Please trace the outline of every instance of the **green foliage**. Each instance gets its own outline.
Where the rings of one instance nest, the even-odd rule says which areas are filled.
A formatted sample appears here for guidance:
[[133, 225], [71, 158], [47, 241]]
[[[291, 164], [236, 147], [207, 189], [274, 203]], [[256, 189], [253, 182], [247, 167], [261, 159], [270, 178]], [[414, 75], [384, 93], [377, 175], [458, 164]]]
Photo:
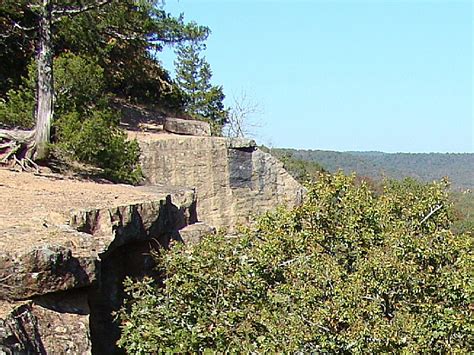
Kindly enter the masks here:
[[444, 182], [425, 185], [410, 181], [387, 183], [381, 197], [374, 194], [364, 182], [356, 184], [353, 177], [323, 174], [317, 181], [308, 186], [304, 204], [294, 209], [281, 208], [259, 218], [255, 226], [243, 230], [238, 238], [210, 236], [194, 247], [178, 245], [160, 255], [159, 261], [164, 277], [164, 286], [160, 287], [148, 279], [138, 282], [126, 281], [129, 298], [119, 315], [122, 322], [122, 337], [118, 344], [128, 352], [140, 354], [162, 352], [233, 352], [400, 353], [467, 353], [472, 350], [472, 335], [474, 320], [472, 305], [474, 293], [472, 278], [474, 241], [472, 235], [456, 235], [449, 231], [451, 211]]
[[0, 98], [0, 123], [11, 127], [32, 128], [34, 125], [34, 104], [35, 100], [33, 91], [20, 86], [18, 89], [11, 89], [7, 92], [7, 96], [6, 100]]
[[[162, 67], [156, 55], [164, 46], [191, 40], [201, 41], [206, 39], [209, 32], [208, 28], [192, 22], [185, 22], [183, 15], [173, 16], [165, 10], [165, 2], [157, 0], [148, 1], [120, 0], [98, 7], [90, 6], [89, 10], [74, 16], [63, 16], [58, 21], [58, 11], [54, 14], [55, 20], [53, 37], [55, 56], [68, 51], [81, 56], [90, 56], [98, 58], [98, 63], [104, 70], [106, 91], [131, 100], [149, 104], [158, 104], [176, 109], [182, 108], [183, 102], [180, 92], [172, 82], [167, 73]], [[17, 0], [3, 0], [0, 5], [0, 67], [10, 69], [6, 71], [0, 71], [0, 97], [5, 98], [7, 90], [18, 87], [22, 76], [26, 76], [26, 65], [33, 60], [36, 46], [40, 6], [37, 1]], [[89, 0], [73, 3], [63, 0], [52, 2], [55, 10], [93, 5], [97, 1]], [[23, 31], [22, 26], [31, 30]]]
[[120, 115], [108, 109], [108, 101], [104, 91], [104, 77], [103, 70], [93, 58], [78, 56], [71, 53], [67, 53], [55, 59], [55, 81], [57, 97], [56, 104], [58, 119], [53, 123], [56, 130], [56, 139], [58, 147], [79, 161], [95, 165], [103, 169], [106, 177], [115, 181], [137, 183], [141, 177], [139, 165], [139, 147], [136, 141], [127, 141], [126, 133], [119, 128]]
[[265, 147], [264, 149], [278, 159], [284, 164], [284, 168], [298, 181], [302, 183], [313, 180], [317, 178], [321, 172], [325, 172], [325, 170], [319, 163], [312, 161], [308, 161], [297, 158], [294, 155], [291, 151], [288, 151], [276, 149], [269, 149]]
[[[108, 99], [105, 93], [104, 72], [95, 59], [87, 56], [80, 56], [70, 53], [64, 53], [55, 59], [54, 64], [56, 96], [55, 104], [54, 137], [54, 144], [61, 150], [74, 159], [85, 163], [92, 164], [103, 169], [105, 177], [115, 181], [137, 183], [141, 180], [141, 173], [139, 165], [139, 149], [137, 141], [128, 141], [125, 133], [119, 127], [120, 114], [112, 111], [108, 108]], [[33, 127], [34, 91], [36, 73], [34, 62], [29, 69], [29, 77], [23, 80], [24, 86], [19, 90], [9, 90], [8, 95], [8, 101], [0, 102], [0, 122], [8, 125], [29, 128]]]
[[[97, 63], [96, 59], [86, 56], [78, 56], [71, 53], [65, 53], [54, 59], [55, 99], [55, 116], [59, 116], [72, 112], [80, 112], [84, 114], [89, 114], [98, 107], [105, 107], [107, 103], [104, 91], [104, 79], [103, 70]], [[33, 113], [35, 104], [34, 92], [36, 84], [36, 78], [37, 74], [34, 60], [28, 67], [28, 76], [22, 79], [22, 86], [15, 90], [12, 89], [7, 92], [7, 99], [0, 103], [0, 122], [10, 126], [17, 126], [25, 128], [32, 128], [34, 125], [34, 117]]]
[[7, 126], [29, 129], [34, 127], [34, 117], [35, 101], [34, 92], [36, 84], [36, 68], [34, 63], [30, 63], [27, 68], [28, 76], [21, 78], [21, 85], [16, 89], [9, 89], [6, 94], [6, 99], [0, 99], [0, 123], [1, 123]]
[[6, 98], [7, 92], [12, 89], [18, 89], [22, 82], [22, 77], [27, 76], [27, 66], [33, 57], [35, 50], [35, 40], [36, 34], [31, 31], [23, 31], [15, 24], [19, 24], [28, 28], [34, 25], [37, 19], [28, 9], [28, 2], [24, 0], [1, 0], [0, 5], [0, 69], [0, 98]]
[[76, 111], [65, 114], [54, 123], [57, 130], [57, 146], [71, 156], [79, 161], [97, 166], [103, 169], [105, 177], [117, 182], [125, 182], [135, 184], [139, 182], [142, 177], [139, 162], [139, 157], [140, 151], [137, 141], [128, 141], [125, 132], [119, 128], [117, 119], [118, 113], [105, 110], [93, 110], [89, 116], [82, 115]]
[[66, 52], [54, 60], [54, 74], [56, 96], [55, 111], [58, 116], [71, 112], [80, 112], [85, 114], [89, 113], [98, 107], [106, 105], [104, 89], [105, 85], [104, 81], [104, 72], [103, 68], [99, 66], [97, 60], [88, 56], [79, 56], [69, 52]]
[[209, 64], [204, 57], [200, 57], [200, 51], [204, 50], [204, 45], [195, 42], [188, 45], [179, 45], [177, 48], [177, 59], [175, 63], [177, 76], [177, 82], [180, 89], [186, 94], [186, 101], [185, 105], [187, 112], [198, 117], [203, 118], [212, 122], [217, 126], [219, 132], [223, 125], [227, 122], [229, 113], [224, 107], [223, 101], [225, 97], [222, 86], [213, 86], [211, 83], [212, 72]]

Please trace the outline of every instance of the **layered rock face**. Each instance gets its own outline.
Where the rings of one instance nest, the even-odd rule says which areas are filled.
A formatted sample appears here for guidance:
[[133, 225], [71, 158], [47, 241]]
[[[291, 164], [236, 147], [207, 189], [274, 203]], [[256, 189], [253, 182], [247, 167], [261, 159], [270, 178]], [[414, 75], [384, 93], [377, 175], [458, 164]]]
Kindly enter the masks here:
[[156, 277], [151, 250], [167, 246], [172, 239], [196, 244], [204, 234], [214, 233], [215, 227], [231, 230], [238, 224], [247, 223], [252, 216], [274, 208], [279, 204], [292, 205], [299, 203], [304, 189], [283, 169], [282, 164], [271, 156], [259, 150], [253, 141], [202, 136], [188, 136], [165, 133], [135, 133], [142, 149], [142, 167], [147, 180], [147, 186], [136, 187], [79, 181], [56, 175], [37, 175], [0, 170], [0, 313], [0, 354], [106, 354], [121, 353], [115, 344], [120, 335], [119, 326], [114, 319], [113, 312], [119, 309], [124, 299], [123, 281], [127, 276], [140, 278], [146, 275]]
[[218, 228], [233, 229], [237, 224], [247, 223], [252, 216], [274, 208], [278, 205], [294, 205], [300, 202], [303, 191], [301, 185], [292, 178], [277, 159], [257, 148], [254, 141], [245, 139], [234, 139], [210, 137], [190, 137], [168, 134], [138, 136], [142, 154], [142, 169], [149, 184], [167, 184], [194, 188], [196, 192], [198, 219]]
[[167, 245], [172, 238], [179, 239], [179, 230], [196, 220], [195, 202], [193, 190], [156, 187], [137, 187], [89, 183], [52, 177], [43, 177], [0, 170], [0, 194], [4, 203], [0, 208], [0, 354], [30, 353], [35, 354], [109, 354], [118, 352], [115, 343], [119, 336], [119, 329], [113, 318], [113, 311], [119, 310], [124, 296], [122, 285], [125, 277], [141, 277], [154, 274], [154, 264], [150, 253], [152, 249]]

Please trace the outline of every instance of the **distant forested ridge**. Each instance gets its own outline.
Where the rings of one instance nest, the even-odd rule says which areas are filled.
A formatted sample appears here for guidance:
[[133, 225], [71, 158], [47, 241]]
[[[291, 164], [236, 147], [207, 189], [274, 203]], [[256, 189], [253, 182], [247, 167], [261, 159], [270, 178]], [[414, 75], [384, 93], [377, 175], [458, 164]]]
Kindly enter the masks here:
[[279, 155], [291, 156], [296, 159], [318, 163], [326, 170], [332, 172], [341, 170], [348, 174], [355, 172], [359, 175], [377, 179], [385, 177], [400, 179], [406, 177], [412, 177], [422, 181], [428, 181], [438, 180], [444, 177], [448, 177], [454, 189], [474, 189], [474, 154], [470, 153], [394, 153], [372, 152], [341, 152], [317, 150], [271, 149]]

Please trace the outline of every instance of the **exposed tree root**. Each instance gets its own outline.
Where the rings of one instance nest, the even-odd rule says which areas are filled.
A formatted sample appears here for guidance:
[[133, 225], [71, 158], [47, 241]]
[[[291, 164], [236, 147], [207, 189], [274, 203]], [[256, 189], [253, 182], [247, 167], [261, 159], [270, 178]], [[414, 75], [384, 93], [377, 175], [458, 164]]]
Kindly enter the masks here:
[[19, 168], [24, 171], [34, 171], [39, 172], [39, 166], [32, 160], [36, 149], [35, 138], [35, 130], [0, 130], [0, 164]]

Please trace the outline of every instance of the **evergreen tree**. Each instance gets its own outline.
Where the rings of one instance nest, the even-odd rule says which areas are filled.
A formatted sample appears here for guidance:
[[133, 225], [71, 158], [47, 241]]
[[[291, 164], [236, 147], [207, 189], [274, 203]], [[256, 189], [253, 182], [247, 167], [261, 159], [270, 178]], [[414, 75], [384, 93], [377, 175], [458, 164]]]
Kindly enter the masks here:
[[222, 86], [216, 86], [211, 84], [212, 72], [210, 66], [204, 57], [200, 56], [200, 52], [206, 48], [202, 43], [194, 42], [184, 45], [179, 45], [176, 50], [177, 58], [175, 62], [177, 79], [178, 86], [182, 89], [186, 96], [187, 101], [185, 105], [187, 112], [193, 115], [207, 119], [214, 123], [220, 131], [223, 125], [227, 122], [229, 113], [225, 108], [223, 102], [225, 97]]

